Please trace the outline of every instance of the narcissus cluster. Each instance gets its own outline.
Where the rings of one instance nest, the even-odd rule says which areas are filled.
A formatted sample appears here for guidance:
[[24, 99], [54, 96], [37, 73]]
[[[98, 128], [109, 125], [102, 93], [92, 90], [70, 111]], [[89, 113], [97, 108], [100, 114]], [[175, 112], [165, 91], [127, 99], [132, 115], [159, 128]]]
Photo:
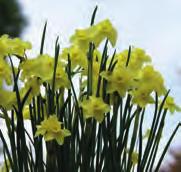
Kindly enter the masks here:
[[[0, 98], [0, 105], [5, 109], [10, 110], [17, 106], [17, 97], [14, 91], [8, 91], [3, 88], [3, 84], [4, 82], [9, 85], [13, 84], [12, 66], [10, 64], [9, 57], [15, 57], [19, 60], [19, 64], [17, 68], [15, 68], [15, 74], [18, 74], [23, 86], [19, 90], [20, 98], [22, 101], [29, 89], [30, 91], [25, 103], [26, 107], [26, 117], [30, 117], [27, 106], [31, 104], [33, 97], [40, 95], [47, 96], [42, 94], [41, 87], [47, 85], [52, 86], [52, 76], [55, 80], [54, 90], [62, 90], [62, 93], [71, 88], [71, 84], [67, 72], [67, 65], [71, 60], [71, 65], [72, 77], [77, 74], [78, 74], [80, 81], [80, 91], [79, 95], [83, 95], [91, 81], [91, 91], [87, 97], [83, 96], [78, 100], [79, 106], [83, 111], [84, 120], [89, 118], [93, 118], [100, 123], [104, 120], [106, 114], [112, 110], [112, 105], [111, 102], [106, 102], [104, 97], [105, 93], [113, 98], [115, 93], [124, 98], [128, 93], [131, 97], [131, 103], [143, 108], [149, 104], [154, 103], [153, 93], [156, 92], [158, 96], [163, 96], [167, 92], [162, 75], [151, 66], [151, 58], [143, 49], [132, 47], [128, 50], [123, 50], [122, 52], [116, 53], [112, 57], [104, 57], [107, 61], [103, 64], [102, 60], [104, 55], [99, 48], [100, 44], [107, 39], [114, 48], [117, 38], [117, 32], [110, 21], [106, 19], [97, 24], [84, 29], [77, 29], [74, 34], [70, 37], [70, 46], [65, 48], [59, 53], [59, 57], [56, 66], [56, 73], [55, 70], [55, 60], [51, 55], [45, 54], [40, 54], [34, 58], [27, 57], [26, 52], [32, 48], [31, 43], [23, 41], [18, 38], [12, 39], [6, 35], [0, 36]], [[63, 123], [54, 115], [50, 114], [46, 108], [45, 109], [47, 115], [44, 120], [37, 127], [36, 136], [43, 135], [46, 141], [54, 139], [60, 144], [64, 144], [64, 137], [70, 136], [70, 131], [62, 128]], [[168, 109], [172, 112], [181, 110], [174, 102], [173, 97], [168, 97], [164, 106], [164, 108]], [[90, 45], [92, 48], [91, 66], [89, 66], [89, 61]], [[91, 78], [89, 78], [90, 70], [91, 67]], [[102, 69], [100, 65], [104, 65]]]

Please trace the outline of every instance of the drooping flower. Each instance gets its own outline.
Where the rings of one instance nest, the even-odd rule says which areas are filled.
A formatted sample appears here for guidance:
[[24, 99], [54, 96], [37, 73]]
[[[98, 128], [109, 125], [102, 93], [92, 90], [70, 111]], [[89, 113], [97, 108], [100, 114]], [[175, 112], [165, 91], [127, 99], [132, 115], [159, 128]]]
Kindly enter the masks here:
[[[42, 82], [47, 82], [52, 85], [52, 81], [54, 69], [54, 58], [50, 57], [50, 56], [46, 54], [44, 55], [39, 55], [37, 58], [33, 59], [29, 59], [23, 62], [20, 66], [20, 67], [22, 70], [21, 79], [23, 80], [31, 78], [33, 76], [34, 76], [41, 79]], [[68, 88], [70, 86], [69, 81], [63, 67], [62, 63], [59, 61], [58, 61], [55, 78], [56, 82], [55, 83], [55, 88], [60, 88], [64, 87]]]
[[9, 110], [13, 108], [13, 104], [15, 107], [16, 103], [17, 105], [16, 96], [15, 92], [5, 90], [1, 89], [0, 92], [0, 105], [4, 108], [6, 108], [6, 110]]
[[117, 39], [117, 33], [116, 29], [115, 29], [110, 21], [110, 20], [107, 19], [102, 21], [96, 25], [95, 26], [95, 27], [97, 31], [95, 34], [95, 38], [93, 42], [94, 42], [96, 46], [100, 46], [99, 45], [105, 38], [109, 38], [108, 39], [111, 43], [113, 47], [115, 46]]
[[148, 128], [145, 133], [144, 133], [142, 138], [144, 139], [148, 139], [150, 135], [151, 130], [152, 129]]
[[59, 145], [63, 145], [64, 141], [64, 138], [69, 136], [71, 135], [70, 131], [66, 129], [61, 127], [62, 123], [63, 122], [58, 121], [58, 119], [56, 115], [50, 115], [49, 118], [48, 118], [41, 122], [41, 124], [37, 126], [37, 130], [35, 134], [35, 138], [36, 137], [40, 135], [42, 135], [44, 137], [45, 141], [50, 141], [55, 139]]
[[11, 68], [7, 62], [2, 58], [0, 58], [0, 88], [2, 85], [4, 79], [8, 85], [12, 84], [12, 73]]
[[10, 51], [9, 43], [9, 39], [8, 35], [2, 35], [0, 38], [0, 58], [4, 58], [2, 57], [7, 56]]
[[[146, 53], [143, 49], [139, 48], [132, 48], [131, 51], [130, 59], [129, 60], [128, 67], [136, 72], [137, 71], [141, 70], [141, 69], [145, 63], [151, 62], [151, 60], [150, 56], [146, 54]], [[120, 53], [116, 55], [116, 59], [118, 60], [117, 66], [116, 67], [126, 66], [126, 63], [128, 59], [128, 53], [129, 51], [127, 50], [125, 50]]]
[[86, 53], [81, 50], [78, 46], [71, 46], [71, 47], [63, 49], [62, 54], [60, 55], [63, 60], [65, 60], [66, 63], [68, 59], [68, 55], [69, 55], [71, 62], [71, 66], [73, 69], [78, 66], [80, 66], [84, 68], [87, 66], [87, 60]]
[[81, 106], [83, 110], [83, 114], [85, 119], [93, 117], [94, 118], [100, 123], [102, 122], [105, 116], [104, 114], [110, 111], [110, 106], [104, 102], [102, 98], [100, 97], [90, 96], [89, 99], [83, 100], [84, 101], [80, 103], [80, 107]]
[[166, 99], [165, 103], [163, 107], [165, 108], [163, 109], [168, 109], [170, 112], [171, 113], [173, 114], [175, 111], [180, 112], [181, 111], [181, 107], [180, 107], [176, 104], [175, 103], [174, 98], [170, 96], [169, 95]]
[[151, 97], [151, 92], [146, 88], [139, 88], [131, 92], [132, 98], [133, 96], [132, 102], [135, 104], [139, 105], [139, 106], [144, 108], [147, 104], [151, 104], [154, 103], [154, 100], [152, 96]]
[[166, 93], [166, 89], [164, 85], [164, 80], [162, 76], [158, 71], [154, 70], [153, 66], [149, 65], [148, 65], [144, 67], [141, 72], [140, 83], [139, 87], [144, 88], [142, 87], [149, 89], [147, 90], [156, 91], [159, 96], [164, 95]]
[[25, 51], [31, 49], [32, 47], [31, 43], [26, 41], [23, 41], [19, 38], [13, 38], [15, 39], [11, 39], [10, 44], [10, 54], [14, 55], [18, 55], [19, 56], [23, 59]]
[[113, 72], [105, 71], [101, 73], [101, 76], [107, 80], [108, 82], [107, 91], [108, 93], [112, 93], [116, 91], [118, 92], [120, 96], [124, 97], [127, 91], [133, 87], [135, 80], [134, 82], [135, 73], [131, 70], [129, 68], [123, 67], [118, 69], [113, 70]]
[[0, 38], [0, 56], [1, 58], [6, 56], [9, 55], [17, 55], [23, 59], [24, 57], [24, 55], [25, 51], [32, 48], [31, 43], [26, 41], [22, 41], [21, 39], [17, 38], [12, 39], [7, 35], [2, 35]]
[[29, 90], [30, 89], [31, 89], [27, 99], [26, 102], [26, 104], [30, 104], [33, 97], [38, 96], [40, 93], [40, 87], [42, 83], [41, 79], [36, 77], [30, 77], [25, 83], [24, 87], [22, 89], [21, 87], [20, 93], [21, 99], [23, 99], [25, 95]]
[[136, 165], [138, 162], [138, 153], [137, 152], [133, 152], [131, 156], [131, 158], [133, 165]]
[[54, 63], [54, 59], [47, 54], [43, 54], [45, 55], [40, 55], [36, 58], [30, 59], [28, 59], [20, 64], [20, 67], [22, 70], [21, 78], [24, 80], [24, 79], [28, 79], [33, 76], [35, 76], [41, 78], [43, 81], [48, 79], [53, 76], [52, 71], [53, 71]]
[[[133, 151], [131, 155], [131, 160], [133, 164], [133, 166], [137, 164], [138, 162], [138, 156], [139, 154], [135, 151]], [[126, 149], [126, 153], [129, 154], [130, 153], [130, 149]]]
[[76, 30], [74, 35], [71, 36], [70, 40], [73, 45], [77, 45], [81, 50], [86, 52], [89, 46], [89, 43], [92, 42], [94, 43], [95, 47], [98, 47], [101, 42], [106, 38], [108, 38], [113, 46], [115, 45], [117, 38], [117, 32], [108, 19], [104, 20], [99, 23], [88, 28], [84, 29], [78, 29]]
[[27, 105], [23, 107], [23, 119], [25, 120], [29, 120], [30, 119], [30, 115], [29, 106]]

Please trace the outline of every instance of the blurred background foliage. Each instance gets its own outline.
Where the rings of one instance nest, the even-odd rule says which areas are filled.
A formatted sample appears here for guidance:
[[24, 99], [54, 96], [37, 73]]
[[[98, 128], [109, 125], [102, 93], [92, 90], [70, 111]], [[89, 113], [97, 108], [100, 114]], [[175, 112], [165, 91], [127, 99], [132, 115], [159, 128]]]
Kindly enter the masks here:
[[24, 27], [27, 23], [27, 21], [25, 17], [22, 13], [21, 7], [17, 0], [0, 0], [0, 35], [5, 34], [7, 34], [11, 36], [12, 37], [16, 37], [20, 36], [21, 33]]

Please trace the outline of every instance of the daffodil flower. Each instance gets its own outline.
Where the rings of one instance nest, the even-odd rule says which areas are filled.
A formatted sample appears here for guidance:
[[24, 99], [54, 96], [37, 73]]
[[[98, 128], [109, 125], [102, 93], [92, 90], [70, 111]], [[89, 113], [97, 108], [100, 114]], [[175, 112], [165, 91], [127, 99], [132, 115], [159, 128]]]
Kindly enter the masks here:
[[5, 160], [0, 166], [0, 172], [4, 172], [11, 171], [11, 165], [9, 161], [10, 160]]
[[29, 106], [27, 105], [23, 107], [23, 119], [25, 120], [29, 120], [30, 119], [30, 115]]
[[153, 98], [150, 94], [151, 94], [150, 91], [149, 92], [147, 88], [143, 88], [143, 89], [141, 88], [139, 88], [131, 92], [132, 98], [133, 96], [132, 101], [133, 103], [139, 105], [139, 106], [144, 108], [147, 104], [151, 104], [154, 103], [154, 99]]
[[67, 62], [68, 56], [69, 55], [71, 61], [71, 65], [73, 69], [78, 66], [80, 66], [84, 68], [87, 66], [87, 58], [86, 53], [81, 50], [78, 46], [71, 46], [71, 47], [63, 49], [61, 56], [60, 54], [60, 58], [61, 58]]
[[133, 152], [131, 156], [131, 158], [133, 165], [136, 165], [138, 162], [138, 153], [137, 152]]
[[133, 71], [132, 72], [129, 68], [123, 67], [118, 69], [113, 70], [113, 72], [105, 71], [101, 73], [101, 76], [107, 80], [108, 82], [107, 91], [108, 93], [112, 93], [116, 91], [118, 92], [120, 96], [124, 97], [127, 91], [133, 87], [135, 82], [134, 79], [135, 75]]
[[97, 30], [98, 30], [97, 35], [95, 38], [95, 42], [97, 45], [97, 46], [101, 43], [103, 39], [108, 38], [112, 45], [114, 47], [116, 43], [117, 39], [117, 32], [115, 28], [113, 27], [111, 22], [109, 22], [111, 21], [107, 19], [102, 21], [96, 25], [95, 26]]
[[145, 139], [147, 138], [148, 139], [150, 135], [151, 129], [147, 129], [145, 133], [142, 138]]
[[0, 87], [2, 87], [2, 83], [4, 79], [8, 85], [12, 84], [12, 73], [11, 68], [7, 62], [2, 58], [0, 58]]
[[92, 42], [94, 43], [95, 47], [98, 47], [102, 41], [106, 38], [108, 38], [113, 46], [115, 45], [117, 38], [117, 33], [116, 29], [112, 26], [111, 22], [107, 19], [103, 21], [102, 21], [99, 23], [88, 28], [84, 29], [78, 29], [76, 30], [74, 35], [71, 36], [70, 40], [73, 45], [77, 45], [81, 50], [86, 52], [89, 46], [89, 43]]
[[2, 35], [0, 38], [0, 58], [4, 58], [2, 57], [7, 56], [10, 51], [9, 43], [9, 39], [8, 35]]
[[[131, 52], [130, 58], [128, 66], [131, 70], [137, 71], [141, 70], [144, 64], [147, 63], [151, 62], [151, 60], [150, 56], [146, 54], [146, 53], [143, 49], [139, 48], [133, 48], [132, 47]], [[116, 59], [118, 60], [118, 63], [116, 67], [118, 66], [119, 67], [124, 66], [122, 67], [126, 66], [126, 64], [128, 56], [128, 50], [125, 50], [120, 53], [116, 55]]]
[[151, 90], [156, 91], [159, 96], [164, 95], [166, 93], [166, 89], [164, 85], [164, 80], [162, 76], [158, 71], [154, 70], [153, 66], [149, 65], [148, 65], [144, 67], [141, 72], [140, 86], [138, 87], [144, 87], [146, 90], [146, 88]]
[[22, 41], [22, 40], [18, 38], [13, 38], [15, 39], [11, 39], [10, 42], [10, 51], [9, 53], [13, 55], [17, 55], [21, 57], [23, 58], [21, 59], [23, 59], [25, 51], [32, 48], [32, 47], [31, 43], [26, 41]]
[[13, 108], [13, 104], [15, 106], [17, 103], [16, 99], [16, 95], [15, 92], [4, 90], [1, 89], [0, 92], [0, 105], [5, 108], [7, 109], [5, 110], [9, 110]]
[[26, 101], [26, 104], [30, 104], [33, 97], [38, 96], [40, 93], [40, 87], [42, 83], [41, 79], [36, 77], [30, 77], [25, 83], [24, 87], [20, 89], [20, 93], [21, 99], [24, 98], [25, 94], [27, 93], [30, 88], [31, 90]]
[[84, 101], [80, 103], [80, 107], [81, 106], [83, 110], [83, 114], [85, 119], [93, 117], [94, 118], [100, 123], [104, 120], [105, 115], [104, 114], [110, 111], [110, 106], [103, 101], [101, 97], [90, 96], [89, 99], [85, 100], [82, 100]]
[[[138, 163], [138, 156], [139, 154], [137, 152], [133, 151], [131, 155], [131, 160], [134, 166], [135, 165]], [[130, 150], [128, 149], [126, 149], [126, 153], [129, 154]]]
[[50, 141], [55, 139], [59, 145], [63, 145], [64, 141], [64, 138], [69, 136], [71, 135], [70, 131], [61, 127], [62, 123], [63, 122], [58, 121], [58, 119], [56, 115], [50, 115], [49, 118], [48, 118], [41, 122], [41, 124], [37, 126], [37, 130], [35, 134], [35, 138], [36, 137], [40, 135], [42, 135], [44, 137], [45, 141]]
[[33, 76], [39, 77], [40, 78], [44, 81], [51, 78], [53, 76], [52, 73], [54, 65], [54, 59], [47, 54], [43, 54], [45, 55], [40, 55], [36, 58], [30, 59], [28, 59], [20, 64], [20, 68], [22, 69], [21, 79], [27, 79]]
[[[31, 78], [33, 76], [35, 76], [41, 79], [42, 82], [47, 82], [50, 84], [52, 84], [52, 80], [54, 68], [54, 58], [50, 57], [50, 56], [46, 54], [44, 55], [39, 55], [37, 58], [33, 59], [29, 59], [23, 62], [20, 66], [20, 67], [22, 70], [21, 79], [23, 80]], [[63, 68], [62, 62], [58, 61], [55, 78], [56, 82], [55, 83], [55, 88], [60, 88], [64, 87], [69, 88], [70, 86], [68, 78]]]
[[7, 35], [2, 35], [0, 38], [0, 56], [3, 57], [7, 56], [8, 55], [17, 55], [23, 59], [25, 51], [32, 48], [32, 46], [30, 42], [22, 41], [21, 39], [17, 38], [12, 39]]
[[175, 111], [180, 112], [181, 111], [181, 107], [179, 107], [179, 106], [175, 104], [174, 99], [174, 98], [170, 96], [169, 95], [166, 99], [165, 103], [163, 107], [165, 108], [163, 109], [168, 109], [172, 115]]

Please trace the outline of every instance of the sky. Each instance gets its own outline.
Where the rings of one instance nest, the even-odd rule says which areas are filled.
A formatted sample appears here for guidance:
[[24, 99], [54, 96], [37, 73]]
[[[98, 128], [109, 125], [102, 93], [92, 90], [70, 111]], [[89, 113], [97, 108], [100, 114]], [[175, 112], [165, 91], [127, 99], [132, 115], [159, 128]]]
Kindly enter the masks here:
[[[176, 102], [181, 105], [181, 90], [180, 92], [181, 84], [181, 22], [180, 18], [181, 14], [181, 1], [177, 0], [98, 0], [46, 0], [19, 0], [24, 14], [27, 18], [29, 23], [23, 33], [23, 39], [31, 41], [34, 47], [31, 56], [36, 56], [39, 51], [40, 39], [45, 21], [48, 21], [46, 45], [46, 52], [51, 54], [54, 47], [54, 43], [57, 36], [60, 36], [60, 43], [62, 48], [68, 45], [69, 38], [76, 28], [80, 28], [89, 26], [91, 15], [95, 6], [98, 5], [98, 10], [95, 22], [108, 18], [112, 21], [118, 32], [117, 49], [122, 50], [126, 48], [130, 45], [137, 47], [144, 48], [148, 54], [152, 57], [155, 66], [163, 75], [165, 79], [167, 87], [171, 89], [171, 93], [175, 98]], [[166, 130], [167, 132], [173, 129], [180, 120], [181, 122], [181, 114], [176, 114], [173, 116], [169, 116], [167, 121]], [[181, 130], [180, 135], [176, 137], [181, 139]], [[168, 139], [169, 135], [163, 138]]]

